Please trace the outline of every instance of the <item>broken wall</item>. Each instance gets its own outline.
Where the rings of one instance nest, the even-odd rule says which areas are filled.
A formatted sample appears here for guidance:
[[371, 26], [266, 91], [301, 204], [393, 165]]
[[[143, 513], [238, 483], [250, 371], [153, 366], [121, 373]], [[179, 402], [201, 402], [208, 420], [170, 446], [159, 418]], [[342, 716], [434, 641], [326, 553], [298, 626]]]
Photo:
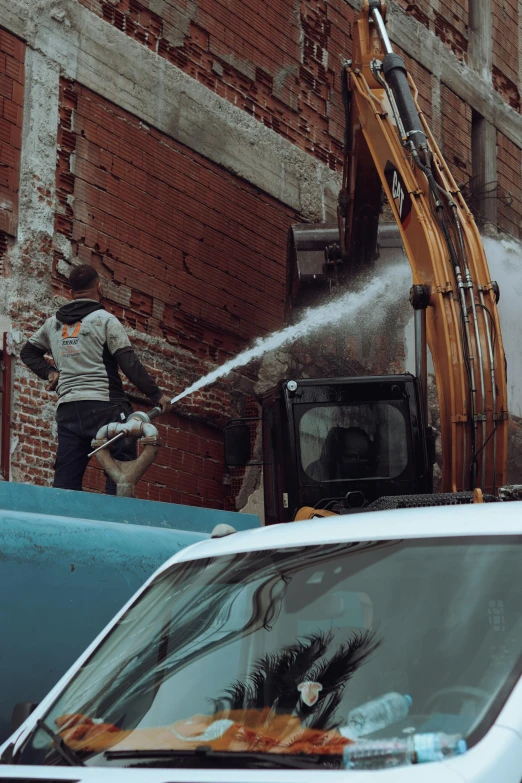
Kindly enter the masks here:
[[[286, 273], [284, 259], [287, 226], [295, 215], [221, 168], [72, 81], [61, 80], [59, 111], [56, 232], [70, 242], [69, 250], [55, 253], [53, 289], [56, 298], [67, 294], [66, 276], [75, 261], [94, 265], [102, 277], [106, 307], [123, 322], [151, 373], [173, 397], [208, 371], [210, 364], [221, 364], [239, 351], [247, 340], [278, 327], [284, 315]], [[216, 425], [223, 422], [233, 407], [234, 391], [219, 383], [201, 396], [190, 396], [177, 409], [193, 422], [187, 433], [175, 415], [162, 427], [165, 444], [158, 459], [141, 482], [140, 493], [149, 498], [192, 504], [219, 505], [223, 503], [223, 468], [220, 431]], [[104, 483], [99, 474], [88, 476], [87, 487], [99, 488]]]
[[342, 105], [338, 91], [332, 92], [333, 83], [339, 79], [338, 63], [351, 52], [351, 29], [354, 13], [342, 0], [300, 2], [280, 0], [262, 3], [257, 0], [234, 0], [224, 3], [214, 0], [154, 0], [110, 2], [95, 0], [80, 0], [82, 4], [128, 36], [138, 41], [216, 93], [240, 108], [268, 127], [318, 158], [334, 169], [338, 167], [343, 135]]
[[[0, 50], [6, 55], [5, 80], [0, 76], [5, 121], [13, 128], [0, 124], [1, 159], [0, 186], [6, 190], [0, 234], [0, 252], [4, 268], [0, 293], [1, 313], [8, 318], [15, 356], [28, 335], [68, 296], [64, 280], [71, 263], [84, 260], [100, 269], [108, 308], [122, 319], [142, 359], [164, 388], [174, 393], [285, 321], [286, 231], [290, 222], [331, 219], [338, 189], [344, 125], [339, 76], [342, 62], [349, 57], [356, 0], [97, 0], [1, 0]], [[420, 103], [456, 179], [490, 232], [501, 230], [519, 239], [522, 214], [520, 198], [522, 119], [519, 113], [521, 20], [515, 0], [429, 1], [389, 3], [388, 30], [418, 86]], [[235, 503], [223, 481], [222, 428], [224, 420], [253, 404], [258, 376], [271, 377], [261, 366], [252, 367], [187, 399], [172, 416], [159, 420], [165, 449], [137, 489], [141, 497], [215, 506]], [[16, 361], [11, 430], [11, 479], [47, 484], [52, 480], [55, 398]], [[388, 322], [386, 333], [365, 344], [345, 341], [341, 360], [376, 372], [408, 365], [404, 317]], [[310, 375], [339, 365], [338, 346], [317, 360], [322, 348], [309, 343], [292, 355], [292, 371]], [[87, 478], [88, 488], [102, 490], [102, 476], [94, 461]], [[135, 389], [129, 389], [136, 405], [145, 405]]]

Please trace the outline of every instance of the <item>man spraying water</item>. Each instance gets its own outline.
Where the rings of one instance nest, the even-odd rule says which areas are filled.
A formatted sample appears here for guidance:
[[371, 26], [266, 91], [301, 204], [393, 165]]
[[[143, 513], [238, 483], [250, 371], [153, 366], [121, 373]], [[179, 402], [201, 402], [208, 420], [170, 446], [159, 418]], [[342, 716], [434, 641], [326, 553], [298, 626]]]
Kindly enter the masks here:
[[[375, 278], [360, 290], [346, 292], [337, 298], [317, 307], [306, 310], [302, 318], [297, 322], [269, 335], [257, 339], [252, 346], [193, 383], [169, 402], [171, 406], [179, 402], [186, 397], [215, 382], [237, 368], [242, 367], [270, 352], [308, 336], [326, 326], [332, 327], [341, 322], [347, 328], [365, 328], [371, 331], [375, 329], [379, 321], [385, 317], [389, 307], [397, 302], [397, 294], [410, 284], [412, 277], [408, 266], [400, 264], [387, 269], [385, 286], [380, 276]], [[133, 416], [149, 422], [162, 413], [161, 407], [155, 407], [147, 414], [141, 412]], [[93, 451], [89, 456], [124, 437], [126, 433], [122, 431], [113, 438]]]
[[[69, 279], [73, 300], [62, 307], [40, 327], [21, 349], [21, 360], [41, 379], [48, 381], [47, 390], [58, 392], [58, 407], [56, 415], [58, 430], [58, 446], [55, 467], [54, 487], [81, 491], [83, 477], [90, 457], [91, 441], [102, 426], [110, 422], [125, 420], [132, 412], [132, 405], [124, 391], [118, 369], [165, 414], [171, 409], [169, 396], [164, 395], [145, 369], [134, 352], [123, 326], [115, 316], [105, 311], [101, 301], [102, 296], [100, 280], [96, 268], [82, 263], [71, 271]], [[114, 456], [121, 461], [133, 461], [136, 457], [136, 440], [119, 439]], [[116, 494], [116, 484], [107, 476], [106, 494]], [[44, 354], [51, 354], [55, 364], [48, 363]]]

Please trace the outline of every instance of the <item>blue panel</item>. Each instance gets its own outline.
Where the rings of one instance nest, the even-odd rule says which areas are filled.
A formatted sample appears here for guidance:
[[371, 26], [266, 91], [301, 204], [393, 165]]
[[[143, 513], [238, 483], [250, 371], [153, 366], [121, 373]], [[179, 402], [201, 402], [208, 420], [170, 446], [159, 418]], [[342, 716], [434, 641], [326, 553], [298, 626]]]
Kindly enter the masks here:
[[168, 558], [187, 545], [208, 537], [204, 534], [173, 530], [5, 511], [0, 511], [0, 624], [2, 640], [0, 647], [0, 742], [7, 737], [13, 704], [20, 701], [39, 701], [148, 576]]
[[183, 547], [206, 538], [216, 524], [226, 522], [239, 529], [260, 526], [260, 520], [254, 516], [159, 503], [0, 482], [0, 512], [0, 743], [8, 736], [11, 713], [15, 702], [38, 701], [43, 697], [112, 617], [155, 569]]
[[211, 533], [214, 526], [220, 523], [228, 523], [240, 531], [260, 526], [260, 519], [254, 515], [129, 498], [119, 498], [93, 493], [81, 492], [0, 481], [0, 509], [6, 509], [39, 513], [52, 513], [60, 516], [108, 521]]

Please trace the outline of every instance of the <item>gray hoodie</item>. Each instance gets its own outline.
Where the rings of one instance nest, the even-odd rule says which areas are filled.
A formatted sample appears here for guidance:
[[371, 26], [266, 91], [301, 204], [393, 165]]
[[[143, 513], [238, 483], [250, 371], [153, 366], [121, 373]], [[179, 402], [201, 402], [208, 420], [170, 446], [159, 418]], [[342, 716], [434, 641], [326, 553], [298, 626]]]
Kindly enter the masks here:
[[[133, 350], [124, 328], [115, 316], [107, 312], [98, 301], [87, 299], [77, 299], [60, 308], [55, 315], [47, 319], [40, 329], [28, 340], [21, 352], [21, 360], [41, 378], [47, 379], [50, 372], [56, 369], [60, 374], [57, 390], [60, 403], [85, 400], [92, 400], [121, 402], [127, 400], [118, 371], [120, 368], [136, 386], [155, 403], [161, 398], [161, 391], [140, 362]], [[45, 354], [52, 354], [54, 367], [43, 358]]]

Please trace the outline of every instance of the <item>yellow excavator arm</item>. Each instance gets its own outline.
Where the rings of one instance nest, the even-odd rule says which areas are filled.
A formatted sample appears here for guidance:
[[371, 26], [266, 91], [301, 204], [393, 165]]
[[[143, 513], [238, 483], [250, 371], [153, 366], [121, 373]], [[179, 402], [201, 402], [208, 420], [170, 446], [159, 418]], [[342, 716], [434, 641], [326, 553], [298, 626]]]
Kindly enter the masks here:
[[506, 480], [507, 444], [507, 405], [506, 370], [497, 305], [499, 287], [492, 281], [478, 229], [418, 105], [417, 92], [400, 56], [393, 52], [385, 27], [386, 4], [378, 0], [365, 0], [354, 28], [353, 59], [344, 66], [347, 125], [345, 166], [339, 204], [340, 255], [356, 268], [364, 251], [365, 242], [376, 230], [376, 199], [384, 188], [400, 232], [413, 275], [411, 298], [414, 308], [425, 317], [427, 341], [433, 359], [440, 411], [442, 450], [442, 492], [451, 492], [481, 488], [484, 493], [494, 493]]

